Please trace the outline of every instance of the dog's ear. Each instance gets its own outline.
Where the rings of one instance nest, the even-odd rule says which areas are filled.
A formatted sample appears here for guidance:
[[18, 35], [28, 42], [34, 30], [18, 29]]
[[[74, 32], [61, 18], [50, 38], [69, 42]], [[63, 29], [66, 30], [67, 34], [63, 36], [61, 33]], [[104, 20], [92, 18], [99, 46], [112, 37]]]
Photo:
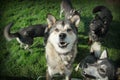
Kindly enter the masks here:
[[95, 56], [95, 52], [93, 51], [94, 52], [90, 52], [90, 56], [91, 55]]
[[69, 13], [75, 13], [75, 9], [73, 9], [69, 11], [71, 12]]
[[76, 27], [78, 27], [80, 22], [80, 16], [78, 15], [74, 15], [73, 17], [72, 15], [71, 21], [74, 25], [75, 24]]
[[49, 28], [56, 22], [56, 18], [52, 15], [51, 14], [47, 14], [46, 18], [47, 17], [48, 28]]
[[108, 56], [107, 50], [104, 50], [101, 55], [100, 58], [100, 59], [104, 59], [109, 57]]

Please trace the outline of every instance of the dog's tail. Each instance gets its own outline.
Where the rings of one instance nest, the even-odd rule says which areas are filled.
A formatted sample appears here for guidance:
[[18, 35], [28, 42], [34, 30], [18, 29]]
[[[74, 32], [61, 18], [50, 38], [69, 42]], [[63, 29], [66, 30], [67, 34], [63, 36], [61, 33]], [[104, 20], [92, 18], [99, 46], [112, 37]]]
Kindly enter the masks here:
[[92, 13], [96, 13], [104, 9], [108, 9], [104, 6], [98, 6], [94, 8], [92, 12]]
[[18, 33], [10, 33], [10, 29], [13, 25], [13, 23], [11, 23], [7, 25], [4, 29], [4, 34], [5, 38], [9, 41], [13, 39], [14, 38], [18, 37]]
[[94, 42], [91, 46], [90, 53], [94, 53], [95, 55], [95, 57], [99, 58], [99, 57], [101, 53], [101, 43], [99, 42]]

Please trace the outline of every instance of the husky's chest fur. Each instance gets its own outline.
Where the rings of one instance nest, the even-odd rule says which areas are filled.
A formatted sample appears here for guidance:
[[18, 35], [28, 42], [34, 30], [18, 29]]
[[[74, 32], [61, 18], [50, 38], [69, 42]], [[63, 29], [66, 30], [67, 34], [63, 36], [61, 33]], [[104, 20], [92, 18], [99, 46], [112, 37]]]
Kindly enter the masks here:
[[47, 43], [46, 48], [46, 52], [47, 64], [49, 68], [52, 72], [51, 71], [51, 75], [54, 74], [58, 73], [63, 74], [67, 72], [69, 73], [69, 70], [71, 73], [72, 66], [71, 66], [75, 58], [77, 52], [76, 47], [76, 43], [74, 46], [72, 50], [71, 51], [71, 52], [64, 54], [59, 54], [59, 53], [55, 51], [54, 47], [51, 45], [53, 44]]

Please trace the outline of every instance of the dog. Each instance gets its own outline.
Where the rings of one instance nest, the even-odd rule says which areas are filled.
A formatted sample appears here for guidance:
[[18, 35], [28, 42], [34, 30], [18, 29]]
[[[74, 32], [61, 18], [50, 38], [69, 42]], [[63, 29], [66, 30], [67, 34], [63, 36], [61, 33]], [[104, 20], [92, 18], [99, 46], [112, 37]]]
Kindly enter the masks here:
[[89, 26], [90, 31], [89, 32], [89, 44], [91, 44], [93, 42], [98, 41], [102, 42], [103, 39], [107, 33], [109, 29], [110, 24], [112, 21], [113, 16], [112, 15], [110, 10], [104, 6], [98, 6], [93, 9], [93, 14], [95, 14], [95, 17], [91, 22]]
[[80, 61], [80, 62], [75, 69], [75, 71], [79, 71], [78, 70], [80, 66], [81, 68], [86, 66], [86, 63], [92, 64], [95, 63], [100, 56], [101, 52], [101, 43], [99, 42], [94, 42], [91, 46], [90, 50], [90, 54]]
[[62, 16], [62, 14], [64, 11], [65, 19], [69, 19], [73, 16], [75, 15], [79, 15], [79, 11], [78, 11], [74, 9], [70, 0], [62, 0], [60, 7], [61, 8], [60, 13], [60, 19]]
[[72, 65], [76, 56], [77, 52], [77, 29], [79, 25], [80, 19], [81, 18], [77, 15], [75, 15], [69, 20], [67, 19], [63, 20], [56, 20], [56, 19], [53, 15], [49, 14], [47, 15], [48, 31], [50, 32], [46, 32], [49, 34], [47, 38], [47, 42], [45, 47], [46, 57], [47, 65], [46, 76], [46, 80], [51, 80], [55, 74], [65, 75], [65, 80], [70, 80], [70, 76], [72, 71]]
[[36, 37], [44, 37], [44, 33], [45, 29], [47, 26], [46, 24], [42, 24], [32, 25], [21, 29], [17, 32], [13, 33], [12, 34], [10, 30], [13, 25], [13, 23], [11, 23], [7, 25], [4, 29], [4, 34], [5, 38], [9, 41], [15, 38], [17, 39], [18, 43], [20, 43], [20, 47], [25, 49], [29, 49], [29, 46], [33, 44], [35, 36]]
[[108, 55], [107, 50], [104, 50], [101, 54], [99, 58], [95, 58], [97, 57], [93, 54], [86, 57], [86, 58], [81, 61], [83, 62], [80, 62], [78, 66], [77, 67], [77, 68], [81, 68], [82, 72], [81, 70], [82, 75], [85, 79], [86, 80], [117, 80], [116, 77], [117, 79], [116, 73], [116, 69], [114, 65], [112, 64], [111, 60], [108, 59]]

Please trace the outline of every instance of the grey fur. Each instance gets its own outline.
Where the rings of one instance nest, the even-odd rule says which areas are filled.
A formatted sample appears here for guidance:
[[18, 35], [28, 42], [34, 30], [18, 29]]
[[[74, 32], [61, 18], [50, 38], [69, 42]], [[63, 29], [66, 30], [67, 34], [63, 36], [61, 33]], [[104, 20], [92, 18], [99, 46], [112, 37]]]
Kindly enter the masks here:
[[72, 0], [62, 0], [60, 7], [61, 8], [60, 13], [60, 19], [62, 16], [63, 11], [64, 13], [65, 19], [69, 19], [74, 15], [79, 15], [79, 12], [73, 8], [71, 1]]
[[117, 76], [116, 78], [116, 69], [113, 64], [108, 58], [108, 55], [106, 50], [105, 50], [100, 54], [102, 55], [98, 58], [95, 57], [95, 55], [88, 56], [84, 59], [83, 59], [81, 63], [80, 61], [80, 67], [82, 70], [82, 74], [85, 79], [86, 80], [116, 80]]
[[[77, 28], [75, 24], [69, 20], [59, 20], [55, 21], [57, 20], [50, 14], [49, 13], [47, 19], [48, 23], [48, 27], [46, 31], [47, 34], [49, 34], [47, 37], [47, 42], [45, 47], [46, 49], [46, 54], [47, 66], [48, 68], [46, 74], [46, 80], [51, 80], [53, 76], [53, 75], [58, 73], [59, 74], [64, 75], [66, 76], [66, 80], [70, 80], [70, 76], [72, 71], [72, 65], [76, 56], [77, 52], [77, 31], [76, 27]], [[70, 38], [68, 37], [73, 37], [74, 40], [70, 41], [71, 42], [73, 43], [69, 43], [69, 42]], [[76, 21], [75, 22], [76, 24]]]

